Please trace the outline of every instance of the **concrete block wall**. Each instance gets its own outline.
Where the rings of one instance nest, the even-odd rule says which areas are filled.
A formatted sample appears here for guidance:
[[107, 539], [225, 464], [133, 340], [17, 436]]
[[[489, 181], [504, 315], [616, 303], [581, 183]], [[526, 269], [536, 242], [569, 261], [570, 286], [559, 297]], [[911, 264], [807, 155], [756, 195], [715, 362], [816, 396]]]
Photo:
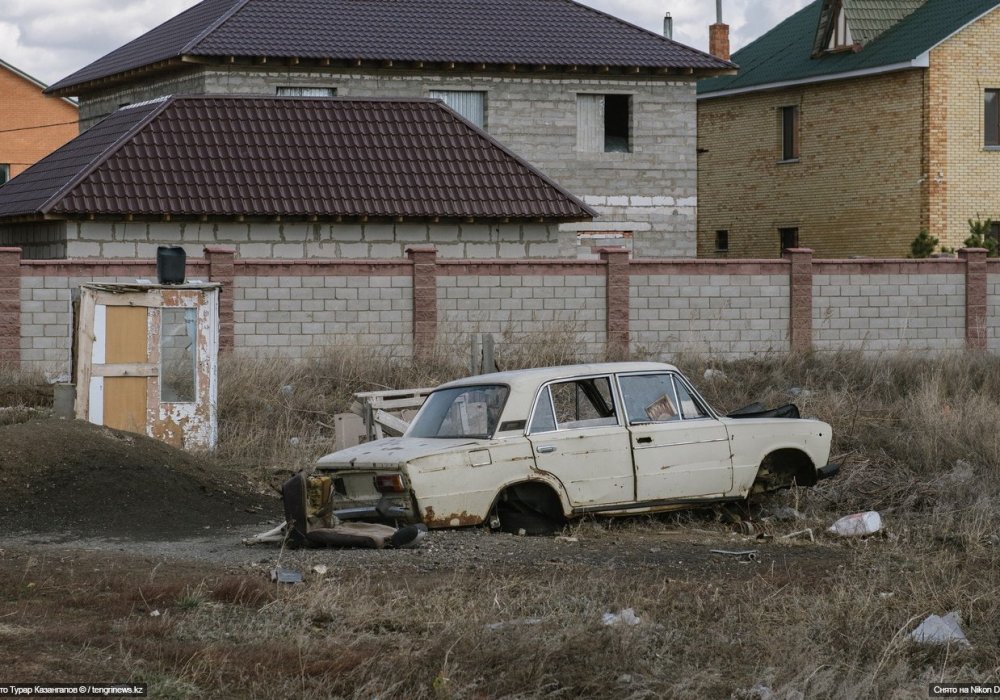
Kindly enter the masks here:
[[490, 333], [505, 346], [530, 344], [532, 337], [547, 336], [557, 342], [571, 343], [582, 358], [593, 360], [604, 356], [607, 319], [604, 266], [572, 263], [567, 265], [551, 264], [534, 266], [521, 263], [511, 265], [484, 263], [443, 264], [437, 276], [438, 342], [451, 346], [466, 346], [472, 334]]
[[494, 257], [507, 259], [568, 257], [575, 254], [575, 233], [561, 231], [558, 224], [534, 223], [493, 224], [489, 223], [332, 223], [253, 221], [241, 222], [154, 222], [138, 221], [126, 222], [95, 221], [91, 222], [59, 222], [62, 245], [57, 254], [39, 254], [37, 232], [32, 224], [17, 224], [0, 231], [0, 245], [17, 245], [24, 250], [25, 257], [38, 258], [68, 257], [73, 258], [155, 258], [157, 246], [182, 246], [189, 257], [198, 257], [205, 245], [221, 245], [233, 248], [241, 258], [268, 258], [292, 260], [306, 258], [339, 259], [381, 259], [405, 257], [407, 247], [433, 243], [442, 258]]
[[713, 354], [728, 357], [744, 357], [756, 354], [790, 351], [790, 289], [788, 263], [739, 263], [731, 265], [695, 265], [646, 263], [633, 263], [629, 323], [634, 354], [660, 356], [681, 353]]
[[911, 263], [860, 263], [818, 262], [813, 279], [813, 345], [816, 350], [857, 349], [869, 351], [900, 350], [958, 350], [966, 347], [966, 279], [964, 262]]
[[[379, 346], [408, 357], [412, 351], [412, 323], [413, 297], [410, 271], [397, 265], [376, 266], [312, 265], [289, 270], [262, 262], [248, 265], [237, 264], [233, 287], [234, 345], [237, 352], [253, 356], [303, 358], [326, 347], [341, 345]], [[246, 274], [251, 266], [256, 269], [252, 275]]]
[[[530, 349], [552, 341], [572, 343], [572, 354], [585, 359], [638, 357], [668, 360], [680, 352], [708, 353], [726, 359], [767, 353], [854, 350], [870, 352], [976, 350], [1000, 350], [1000, 261], [987, 262], [985, 249], [962, 249], [958, 259], [864, 261], [812, 260], [811, 250], [791, 249], [784, 260], [711, 261], [630, 259], [627, 249], [602, 249], [599, 260], [459, 260], [440, 258], [432, 246], [413, 246], [403, 260], [260, 260], [236, 258], [233, 250], [209, 245], [203, 258], [189, 259], [188, 278], [220, 282], [220, 348], [261, 357], [303, 358], [328, 346], [373, 346], [416, 357], [442, 350], [466, 353], [469, 334], [490, 332], [502, 342]], [[119, 260], [22, 261], [19, 248], [0, 248], [0, 360], [59, 376], [70, 369], [71, 290], [84, 281], [131, 281], [156, 275], [153, 261]]]
[[[427, 97], [439, 90], [480, 91], [485, 92], [485, 131], [599, 211], [598, 224], [567, 224], [563, 230], [574, 235], [577, 231], [618, 230], [633, 233], [635, 255], [693, 257], [695, 253], [697, 186], [695, 80], [682, 76], [589, 76], [551, 73], [541, 74], [475, 72], [350, 69], [338, 67], [260, 66], [238, 63], [226, 66], [196, 66], [188, 74], [145, 84], [140, 90], [113, 88], [81, 97], [81, 118], [86, 129], [99, 114], [108, 114], [121, 103], [148, 99], [155, 94], [192, 94], [275, 95], [278, 87], [304, 86], [333, 88], [340, 97]], [[577, 149], [577, 94], [626, 94], [632, 96], [631, 153], [584, 152]]]

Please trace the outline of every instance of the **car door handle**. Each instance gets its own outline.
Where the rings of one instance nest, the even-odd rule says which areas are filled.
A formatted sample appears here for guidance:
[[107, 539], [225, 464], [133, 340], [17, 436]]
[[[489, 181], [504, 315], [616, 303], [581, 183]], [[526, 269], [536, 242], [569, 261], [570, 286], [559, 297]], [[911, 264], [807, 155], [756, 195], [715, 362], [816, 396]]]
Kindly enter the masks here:
[[537, 452], [540, 454], [545, 454], [552, 453], [556, 451], [556, 446], [552, 445], [546, 445], [537, 447]]
[[652, 443], [653, 441], [652, 437], [640, 437], [638, 438], [637, 439], [637, 443], [644, 444]]

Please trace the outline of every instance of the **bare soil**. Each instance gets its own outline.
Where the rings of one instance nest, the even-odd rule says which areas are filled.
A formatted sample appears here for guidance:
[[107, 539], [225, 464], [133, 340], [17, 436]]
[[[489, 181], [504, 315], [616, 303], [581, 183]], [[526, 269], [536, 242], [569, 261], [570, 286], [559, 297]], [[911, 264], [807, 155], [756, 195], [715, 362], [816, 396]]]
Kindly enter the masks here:
[[9, 533], [60, 533], [76, 537], [83, 536], [141, 539], [183, 538], [203, 534], [206, 529], [224, 528], [260, 522], [263, 509], [272, 509], [276, 499], [257, 493], [238, 476], [217, 467], [210, 459], [189, 454], [144, 436], [103, 428], [84, 422], [48, 418], [0, 427], [0, 528]]

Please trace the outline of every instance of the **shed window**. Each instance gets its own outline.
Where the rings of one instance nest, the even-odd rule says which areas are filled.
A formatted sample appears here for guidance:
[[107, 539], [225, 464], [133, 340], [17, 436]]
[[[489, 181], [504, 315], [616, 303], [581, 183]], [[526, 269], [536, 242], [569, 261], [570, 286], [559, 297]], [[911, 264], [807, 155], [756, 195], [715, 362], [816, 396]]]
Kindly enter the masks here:
[[1, 185], [8, 181], [10, 169], [9, 168], [9, 164], [0, 164], [0, 185]]
[[328, 87], [313, 87], [291, 86], [279, 86], [276, 90], [277, 96], [306, 97], [331, 97], [336, 96], [337, 92], [336, 88]]
[[799, 159], [799, 110], [798, 106], [786, 106], [779, 109], [780, 122], [781, 154], [781, 161], [794, 161]]
[[986, 147], [1000, 147], [1000, 90], [996, 89], [986, 89], [984, 95], [984, 143]]
[[578, 150], [588, 152], [622, 152], [626, 153], [631, 151], [632, 99], [630, 95], [604, 95], [578, 94]]
[[831, 29], [828, 49], [831, 50], [852, 46], [854, 42], [850, 28], [848, 24], [845, 10], [842, 4], [837, 13], [837, 18], [834, 25]]
[[468, 121], [481, 128], [486, 128], [486, 93], [481, 91], [430, 91], [430, 97], [442, 100], [446, 105]]

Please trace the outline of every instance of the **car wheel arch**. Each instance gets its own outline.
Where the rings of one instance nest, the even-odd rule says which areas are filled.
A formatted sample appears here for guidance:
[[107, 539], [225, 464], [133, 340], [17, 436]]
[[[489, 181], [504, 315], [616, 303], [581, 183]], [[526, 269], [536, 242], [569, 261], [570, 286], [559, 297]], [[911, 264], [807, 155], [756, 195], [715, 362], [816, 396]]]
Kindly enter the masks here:
[[752, 494], [787, 487], [793, 483], [799, 486], [814, 486], [817, 480], [816, 467], [811, 457], [802, 449], [791, 447], [785, 447], [771, 450], [760, 460], [754, 480], [750, 490]]
[[559, 484], [553, 484], [550, 480], [537, 478], [510, 482], [499, 488], [489, 512], [502, 521], [506, 503], [510, 502], [524, 506], [561, 527], [568, 517], [569, 510], [567, 497]]

